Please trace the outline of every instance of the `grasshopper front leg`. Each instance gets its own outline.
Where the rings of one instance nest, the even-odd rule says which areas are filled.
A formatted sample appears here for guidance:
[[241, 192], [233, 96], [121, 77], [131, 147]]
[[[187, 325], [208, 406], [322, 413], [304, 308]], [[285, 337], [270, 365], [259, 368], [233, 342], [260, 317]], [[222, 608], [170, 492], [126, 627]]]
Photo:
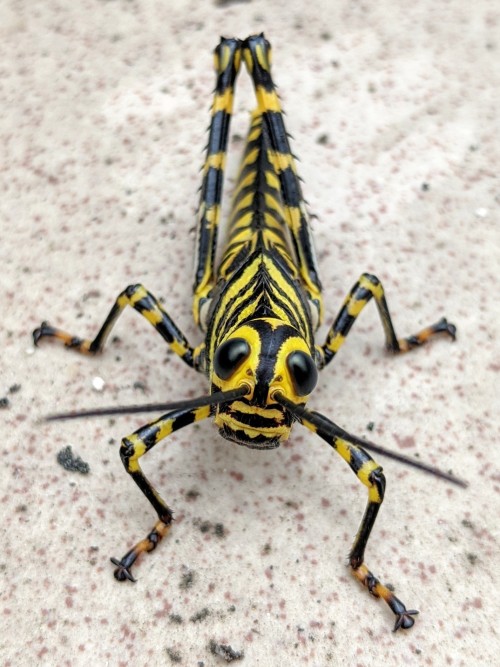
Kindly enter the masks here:
[[154, 508], [158, 516], [158, 520], [152, 529], [144, 539], [140, 541], [119, 560], [111, 557], [111, 561], [116, 567], [114, 575], [118, 581], [135, 581], [131, 571], [131, 567], [142, 553], [153, 551], [164, 537], [168, 534], [173, 518], [173, 512], [143, 473], [139, 464], [139, 459], [152, 449], [159, 442], [175, 431], [187, 425], [207, 418], [211, 413], [211, 406], [205, 406], [198, 408], [177, 410], [167, 414], [139, 429], [130, 436], [123, 438], [120, 450], [120, 455], [126, 470]]
[[414, 624], [414, 616], [418, 614], [417, 610], [408, 610], [402, 601], [370, 571], [364, 561], [364, 553], [377, 516], [385, 495], [385, 478], [381, 468], [366, 451], [354, 442], [354, 437], [351, 443], [349, 434], [342, 430], [324, 416], [302, 409], [299, 418], [302, 424], [317, 434], [329, 444], [348, 464], [357, 477], [368, 489], [368, 503], [349, 554], [349, 562], [352, 572], [356, 579], [362, 583], [374, 597], [383, 599], [396, 617], [394, 630], [411, 628]]

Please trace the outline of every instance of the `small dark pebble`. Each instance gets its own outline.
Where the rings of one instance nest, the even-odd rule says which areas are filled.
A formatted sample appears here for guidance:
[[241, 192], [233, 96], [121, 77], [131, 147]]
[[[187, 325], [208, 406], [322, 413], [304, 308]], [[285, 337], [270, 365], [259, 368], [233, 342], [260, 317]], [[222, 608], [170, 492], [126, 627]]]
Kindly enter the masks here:
[[178, 664], [182, 662], [182, 658], [180, 652], [172, 648], [168, 647], [167, 649], [166, 647], [166, 652], [170, 660], [173, 664]]
[[73, 454], [71, 446], [68, 446], [59, 451], [57, 455], [57, 461], [62, 467], [68, 471], [74, 472], [78, 472], [82, 474], [88, 474], [90, 471], [90, 466], [79, 457]]
[[179, 625], [183, 623], [183, 620], [181, 615], [177, 614], [170, 614], [169, 616], [169, 620], [171, 623]]
[[192, 587], [194, 582], [195, 576], [194, 572], [192, 570], [188, 570], [182, 574], [180, 585], [179, 586], [182, 590], [186, 590], [191, 587]]
[[209, 616], [210, 616], [210, 610], [206, 607], [197, 612], [192, 616], [191, 616], [189, 620], [194, 623], [200, 622], [204, 620]]
[[212, 654], [223, 658], [226, 662], [230, 662], [244, 658], [244, 652], [234, 650], [230, 645], [226, 645], [218, 643], [211, 639], [209, 646], [210, 650]]

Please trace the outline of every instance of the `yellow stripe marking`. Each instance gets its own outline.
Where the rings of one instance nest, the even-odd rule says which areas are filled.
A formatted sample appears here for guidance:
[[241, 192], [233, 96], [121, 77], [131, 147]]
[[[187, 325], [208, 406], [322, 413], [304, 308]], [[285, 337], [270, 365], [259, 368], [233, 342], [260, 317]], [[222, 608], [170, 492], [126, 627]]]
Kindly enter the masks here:
[[266, 51], [261, 44], [258, 44], [255, 50], [257, 58], [258, 63], [264, 70], [269, 72], [270, 68], [270, 64], [267, 57]]
[[254, 197], [255, 193], [254, 192], [250, 192], [239, 200], [239, 201], [234, 203], [237, 205], [233, 208], [233, 214], [237, 214], [237, 212], [243, 209], [248, 207], [252, 204]]
[[269, 187], [279, 192], [280, 186], [280, 182], [278, 176], [274, 173], [268, 170], [265, 173], [266, 182]]
[[216, 68], [218, 73], [222, 73], [227, 67], [230, 61], [231, 54], [231, 50], [228, 46], [224, 46], [222, 50], [221, 56], [219, 60], [218, 66]]
[[155, 308], [154, 310], [147, 310], [142, 313], [145, 318], [154, 326], [162, 322], [163, 318], [163, 314], [160, 310]]
[[365, 306], [367, 301], [363, 299], [361, 300], [353, 300], [348, 304], [347, 309], [348, 314], [354, 317], [358, 316]]
[[259, 150], [260, 149], [256, 148], [252, 150], [245, 153], [242, 163], [242, 167], [248, 166], [252, 164], [256, 161], [257, 158], [259, 153]]
[[233, 201], [243, 189], [253, 184], [256, 178], [256, 172], [252, 171], [246, 175], [243, 179], [238, 179], [238, 183], [233, 195]]
[[295, 174], [295, 163], [293, 157], [290, 153], [279, 153], [275, 151], [268, 150], [268, 159], [273, 166], [277, 174], [290, 167]]
[[362, 277], [359, 282], [360, 286], [365, 288], [372, 293], [374, 297], [378, 300], [383, 296], [384, 292], [381, 284], [374, 285], [374, 284], [363, 276]]
[[204, 218], [207, 224], [205, 225], [207, 229], [211, 229], [216, 228], [220, 215], [220, 206], [217, 204], [209, 207], [203, 206], [201, 212], [201, 217]]
[[141, 470], [138, 461], [139, 458], [143, 456], [146, 452], [146, 444], [135, 434], [133, 434], [127, 438], [132, 444], [134, 449], [134, 454], [129, 460], [127, 470], [131, 473], [138, 472]]
[[269, 193], [265, 193], [264, 198], [265, 198], [265, 202], [267, 207], [276, 211], [279, 213], [283, 214], [283, 207], [280, 201], [277, 200], [274, 196]]
[[218, 152], [213, 154], [208, 155], [204, 166], [206, 172], [211, 167], [217, 169], [223, 170], [225, 168], [226, 156], [222, 150]]
[[233, 91], [232, 87], [228, 87], [223, 93], [217, 93], [214, 97], [212, 108], [212, 115], [220, 111], [224, 111], [230, 115], [232, 113], [233, 101]]
[[240, 401], [236, 401], [231, 404], [233, 409], [246, 414], [254, 414], [274, 419], [281, 421], [283, 418], [283, 412], [277, 409], [263, 408], [256, 406], [252, 406], [247, 404]]
[[281, 112], [281, 107], [278, 96], [275, 91], [268, 91], [261, 86], [257, 86], [255, 90], [259, 108], [263, 112], [271, 111], [276, 112]]
[[339, 333], [337, 333], [334, 338], [330, 341], [328, 341], [328, 349], [335, 353], [338, 351], [345, 341], [345, 336]]
[[174, 340], [170, 345], [171, 350], [176, 354], [181, 357], [186, 353], [187, 349], [183, 344], [176, 340]]

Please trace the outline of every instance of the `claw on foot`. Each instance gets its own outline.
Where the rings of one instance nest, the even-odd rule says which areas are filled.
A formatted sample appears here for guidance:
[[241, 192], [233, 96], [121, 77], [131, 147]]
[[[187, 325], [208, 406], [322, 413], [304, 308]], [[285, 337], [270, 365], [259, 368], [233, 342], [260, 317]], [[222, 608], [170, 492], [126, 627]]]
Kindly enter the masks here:
[[117, 566], [114, 572], [114, 576], [117, 581], [124, 581], [128, 580], [134, 583], [137, 581], [133, 576], [128, 567], [121, 561], [113, 557], [109, 558], [113, 564]]
[[392, 632], [396, 632], [399, 629], [409, 629], [413, 626], [415, 621], [412, 617], [418, 614], [418, 610], [407, 610], [398, 614], [396, 620], [395, 625]]
[[47, 330], [52, 330], [52, 327], [45, 321], [43, 321], [40, 326], [35, 329], [32, 333], [34, 345], [38, 346], [40, 339], [46, 335]]
[[444, 316], [436, 325], [438, 331], [441, 331], [448, 334], [454, 342], [456, 339], [456, 332], [457, 330], [455, 325], [447, 321], [447, 320]]
[[409, 629], [413, 626], [415, 621], [413, 617], [420, 613], [416, 610], [407, 610], [402, 601], [394, 595], [392, 591], [378, 580], [367, 567], [363, 562], [359, 567], [353, 568], [352, 572], [357, 579], [367, 588], [370, 594], [377, 598], [382, 598], [392, 611], [396, 618], [395, 624], [393, 630], [395, 632], [400, 629]]

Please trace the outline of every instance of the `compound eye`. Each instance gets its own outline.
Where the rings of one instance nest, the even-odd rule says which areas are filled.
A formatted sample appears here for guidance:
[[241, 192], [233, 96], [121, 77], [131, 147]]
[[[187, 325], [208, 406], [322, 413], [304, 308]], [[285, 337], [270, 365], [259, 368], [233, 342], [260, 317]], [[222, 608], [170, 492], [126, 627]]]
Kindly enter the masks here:
[[246, 340], [242, 338], [235, 338], [227, 341], [220, 345], [215, 352], [213, 365], [217, 376], [223, 380], [229, 379], [234, 372], [240, 367], [243, 362], [250, 355], [250, 346]]
[[294, 388], [298, 396], [305, 396], [311, 393], [317, 383], [318, 375], [317, 367], [309, 354], [299, 350], [291, 353], [287, 359], [287, 366], [293, 381]]

